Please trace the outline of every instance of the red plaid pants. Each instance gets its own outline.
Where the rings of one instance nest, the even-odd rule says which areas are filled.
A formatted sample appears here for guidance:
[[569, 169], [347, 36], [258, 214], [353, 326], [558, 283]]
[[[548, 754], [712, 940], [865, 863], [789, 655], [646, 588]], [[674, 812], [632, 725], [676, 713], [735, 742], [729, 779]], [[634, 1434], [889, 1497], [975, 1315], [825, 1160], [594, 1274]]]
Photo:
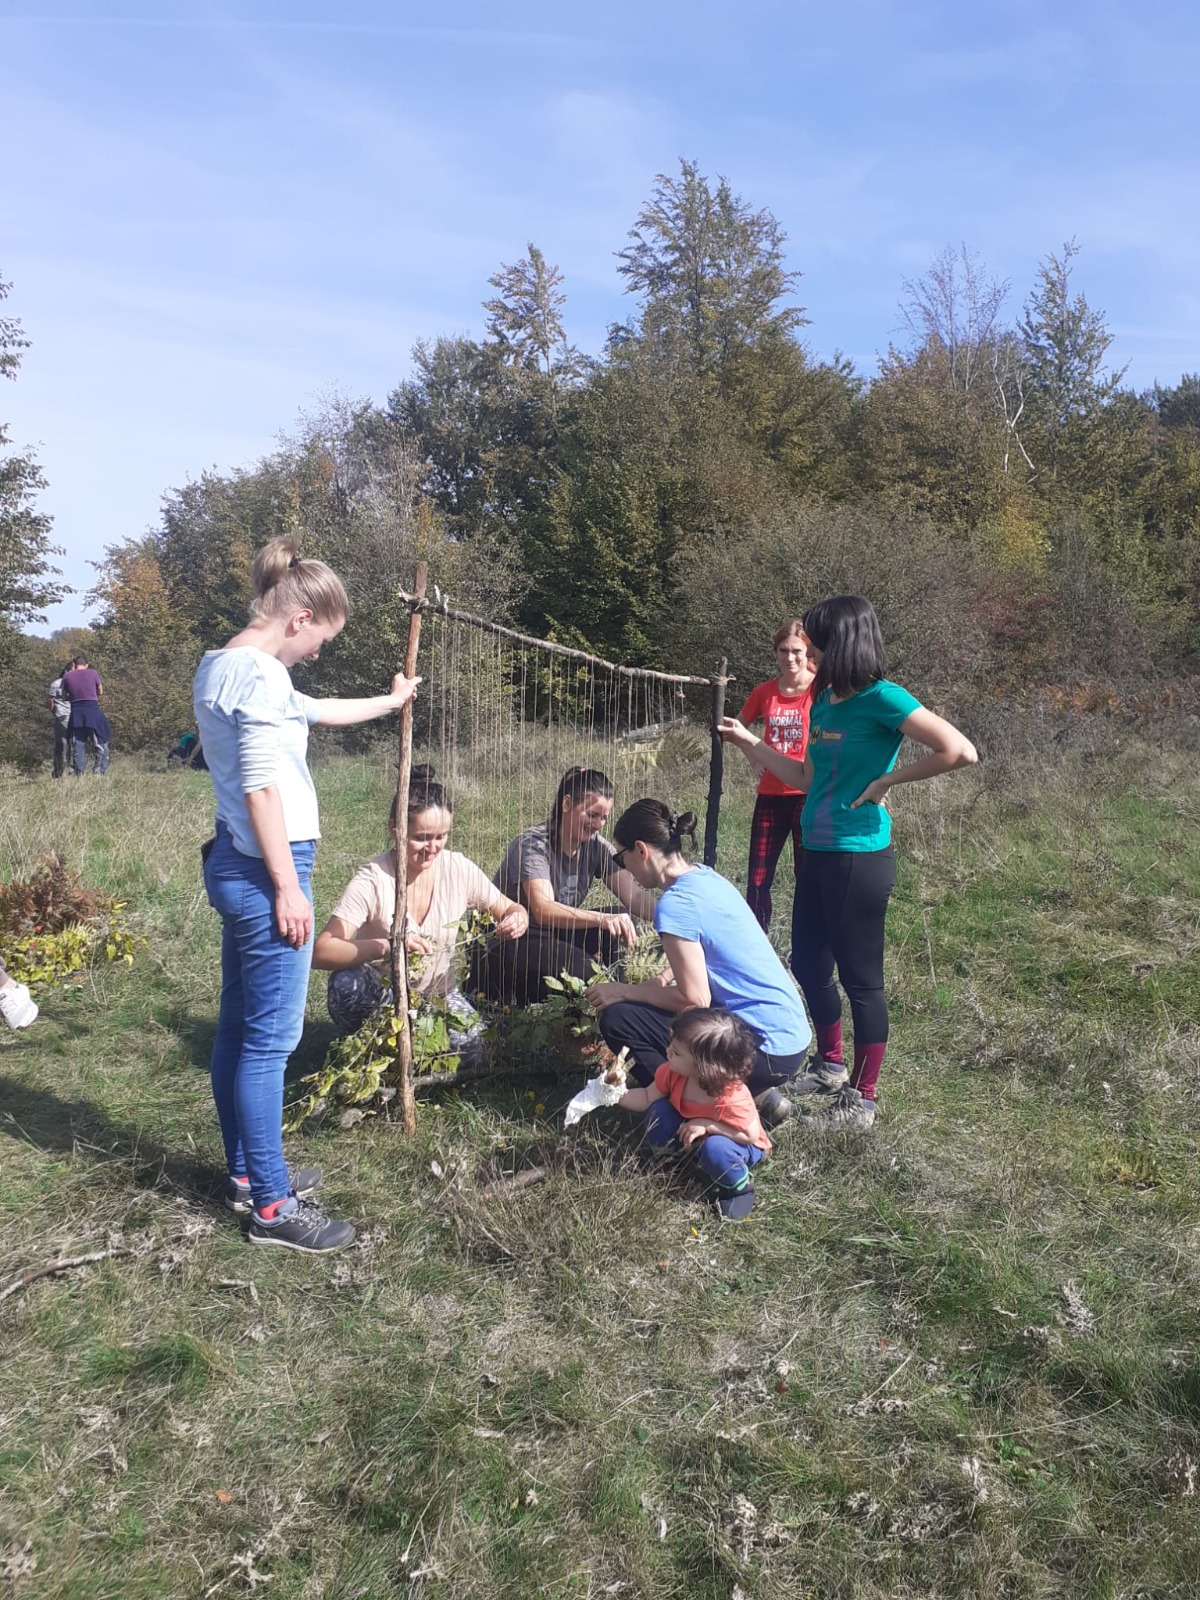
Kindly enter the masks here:
[[790, 833], [792, 839], [795, 870], [798, 878], [802, 850], [800, 818], [805, 798], [804, 794], [788, 795], [759, 794], [756, 799], [751, 832], [746, 900], [763, 929], [769, 932], [772, 913], [771, 890], [778, 862]]

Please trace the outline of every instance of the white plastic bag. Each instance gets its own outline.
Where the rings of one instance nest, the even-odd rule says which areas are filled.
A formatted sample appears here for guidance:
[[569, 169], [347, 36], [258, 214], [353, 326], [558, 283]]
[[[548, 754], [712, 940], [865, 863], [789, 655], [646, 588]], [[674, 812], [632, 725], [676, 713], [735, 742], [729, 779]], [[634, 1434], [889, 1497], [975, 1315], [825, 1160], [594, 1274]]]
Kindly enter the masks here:
[[585, 1115], [598, 1107], [616, 1105], [626, 1092], [628, 1049], [622, 1049], [614, 1064], [603, 1074], [589, 1081], [582, 1090], [573, 1097], [566, 1109], [564, 1126], [570, 1128]]

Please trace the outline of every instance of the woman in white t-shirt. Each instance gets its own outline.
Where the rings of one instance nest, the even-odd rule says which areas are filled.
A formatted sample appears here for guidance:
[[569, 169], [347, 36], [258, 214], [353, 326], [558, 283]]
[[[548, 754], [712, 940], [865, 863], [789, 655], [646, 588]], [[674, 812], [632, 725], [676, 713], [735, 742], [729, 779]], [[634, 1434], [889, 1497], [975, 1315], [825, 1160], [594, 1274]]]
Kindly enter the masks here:
[[[483, 1024], [458, 987], [454, 967], [456, 938], [461, 921], [472, 909], [495, 918], [495, 937], [506, 942], [519, 939], [528, 929], [526, 909], [504, 895], [467, 856], [445, 849], [452, 823], [452, 804], [429, 766], [417, 766], [411, 774], [408, 802], [406, 944], [410, 957], [413, 994], [441, 997], [458, 1023], [449, 1036], [453, 1053], [470, 1056], [478, 1052]], [[388, 960], [395, 905], [396, 852], [394, 848], [364, 864], [346, 887], [316, 941], [313, 966], [330, 972], [327, 997], [330, 1016], [341, 1033], [354, 1032], [391, 999], [376, 964]], [[394, 840], [397, 808], [394, 800], [388, 828]]]

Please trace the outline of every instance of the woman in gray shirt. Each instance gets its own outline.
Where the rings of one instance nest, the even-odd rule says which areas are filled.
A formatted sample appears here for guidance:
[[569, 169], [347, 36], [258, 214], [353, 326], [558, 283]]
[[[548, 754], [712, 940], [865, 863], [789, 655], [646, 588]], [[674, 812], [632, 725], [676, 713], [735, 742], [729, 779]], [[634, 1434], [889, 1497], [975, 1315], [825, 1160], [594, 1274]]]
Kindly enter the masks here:
[[[474, 969], [475, 986], [497, 1002], [525, 1006], [545, 999], [544, 979], [568, 973], [583, 980], [590, 977], [594, 960], [610, 965], [623, 949], [637, 942], [636, 918], [652, 921], [656, 898], [636, 884], [630, 874], [615, 865], [612, 848], [600, 835], [613, 807], [613, 784], [605, 773], [578, 766], [568, 771], [561, 779], [550, 818], [520, 833], [509, 846], [494, 881], [503, 894], [525, 906], [531, 922], [528, 934], [512, 943], [491, 939]], [[584, 904], [595, 880], [605, 883], [622, 909], [587, 909]]]

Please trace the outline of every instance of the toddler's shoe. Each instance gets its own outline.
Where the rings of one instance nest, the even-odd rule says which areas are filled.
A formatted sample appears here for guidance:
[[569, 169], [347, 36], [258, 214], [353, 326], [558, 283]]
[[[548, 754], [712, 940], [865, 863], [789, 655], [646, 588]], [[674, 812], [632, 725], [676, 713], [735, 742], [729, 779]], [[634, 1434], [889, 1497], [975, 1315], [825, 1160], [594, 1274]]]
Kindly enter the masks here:
[[748, 1184], [737, 1192], [724, 1192], [718, 1196], [718, 1208], [721, 1216], [725, 1221], [742, 1222], [749, 1216], [754, 1204], [755, 1192], [753, 1185]]

